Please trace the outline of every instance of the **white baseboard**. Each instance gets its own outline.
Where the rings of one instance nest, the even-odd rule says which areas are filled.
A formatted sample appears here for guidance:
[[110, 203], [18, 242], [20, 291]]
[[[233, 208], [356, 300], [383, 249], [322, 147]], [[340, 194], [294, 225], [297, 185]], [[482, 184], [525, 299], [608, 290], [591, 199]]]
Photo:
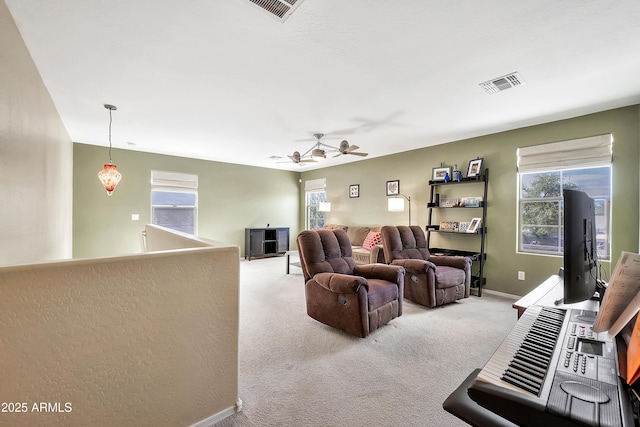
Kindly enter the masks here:
[[494, 295], [503, 297], [515, 300], [522, 298], [521, 296], [505, 293], [488, 289], [483, 289], [483, 293], [488, 293]]
[[230, 407], [196, 423], [190, 427], [212, 427], [216, 424], [228, 417], [242, 410], [242, 400], [238, 399], [235, 406]]

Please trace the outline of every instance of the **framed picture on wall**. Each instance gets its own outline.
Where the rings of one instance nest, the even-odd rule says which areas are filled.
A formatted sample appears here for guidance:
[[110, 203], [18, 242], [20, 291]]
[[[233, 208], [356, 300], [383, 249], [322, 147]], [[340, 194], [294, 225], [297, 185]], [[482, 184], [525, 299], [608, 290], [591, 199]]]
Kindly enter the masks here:
[[350, 185], [349, 188], [349, 197], [352, 198], [358, 198], [359, 196], [359, 185], [357, 184], [353, 185]]
[[394, 195], [398, 195], [399, 193], [399, 180], [394, 180], [392, 181], [387, 181], [386, 186], [386, 195], [389, 196]]
[[467, 178], [476, 178], [481, 175], [482, 171], [482, 168], [483, 158], [478, 158], [470, 161], [468, 167]]

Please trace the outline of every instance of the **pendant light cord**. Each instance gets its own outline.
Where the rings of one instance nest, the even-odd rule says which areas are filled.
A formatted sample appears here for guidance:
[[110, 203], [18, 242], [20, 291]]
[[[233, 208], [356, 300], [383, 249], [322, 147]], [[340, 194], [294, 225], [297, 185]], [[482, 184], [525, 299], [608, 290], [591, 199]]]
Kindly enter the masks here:
[[112, 162], [112, 158], [111, 154], [112, 146], [111, 138], [112, 118], [112, 110], [113, 109], [109, 108], [109, 118], [110, 116], [109, 125], [108, 137], [109, 139], [109, 155], [110, 165]]
[[109, 147], [109, 162], [111, 165], [112, 161], [112, 157], [111, 153], [112, 149], [112, 137], [111, 139], [112, 133], [112, 112], [113, 110], [117, 110], [117, 107], [113, 105], [108, 104], [104, 104], [104, 107], [109, 110], [109, 127], [108, 131]]

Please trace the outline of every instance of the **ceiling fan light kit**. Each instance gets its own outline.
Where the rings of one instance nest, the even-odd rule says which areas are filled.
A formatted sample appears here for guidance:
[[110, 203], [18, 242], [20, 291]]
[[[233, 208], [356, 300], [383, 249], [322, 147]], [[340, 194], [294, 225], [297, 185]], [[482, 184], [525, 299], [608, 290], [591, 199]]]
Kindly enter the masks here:
[[326, 159], [326, 157], [325, 150], [324, 150], [317, 148], [315, 149], [313, 149], [312, 153], [311, 158], [317, 161], [320, 161]]

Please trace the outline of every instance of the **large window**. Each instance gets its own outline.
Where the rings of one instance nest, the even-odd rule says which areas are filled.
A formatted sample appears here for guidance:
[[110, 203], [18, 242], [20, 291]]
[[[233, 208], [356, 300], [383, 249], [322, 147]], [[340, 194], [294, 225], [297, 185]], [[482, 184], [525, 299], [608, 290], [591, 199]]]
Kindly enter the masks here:
[[306, 194], [306, 202], [307, 222], [306, 226], [307, 229], [320, 228], [324, 227], [325, 221], [324, 212], [319, 211], [319, 204], [325, 201], [326, 197], [326, 193], [323, 191], [307, 191]]
[[563, 253], [563, 212], [562, 189], [582, 190], [595, 200], [596, 210], [596, 223], [598, 258], [603, 259], [609, 259], [609, 226], [611, 166], [590, 168], [572, 169], [557, 171], [526, 173], [520, 173], [520, 250], [524, 252], [530, 252], [560, 255]]
[[584, 191], [596, 202], [596, 225], [598, 257], [602, 259], [610, 259], [610, 220], [612, 136], [607, 134], [599, 136], [522, 148], [518, 150], [519, 185], [518, 198], [519, 207], [518, 212], [519, 217], [518, 250], [522, 252], [557, 255], [563, 255], [563, 208], [562, 193], [564, 189], [570, 189]]
[[170, 172], [158, 171], [152, 171], [151, 205], [152, 211], [152, 223], [186, 233], [195, 235], [197, 232], [197, 198], [198, 176], [194, 175]]
[[305, 190], [306, 198], [305, 202], [306, 210], [306, 229], [321, 228], [325, 225], [325, 214], [319, 210], [320, 203], [325, 202], [326, 200], [325, 183], [325, 179], [317, 179], [315, 180], [310, 180], [305, 182]]

